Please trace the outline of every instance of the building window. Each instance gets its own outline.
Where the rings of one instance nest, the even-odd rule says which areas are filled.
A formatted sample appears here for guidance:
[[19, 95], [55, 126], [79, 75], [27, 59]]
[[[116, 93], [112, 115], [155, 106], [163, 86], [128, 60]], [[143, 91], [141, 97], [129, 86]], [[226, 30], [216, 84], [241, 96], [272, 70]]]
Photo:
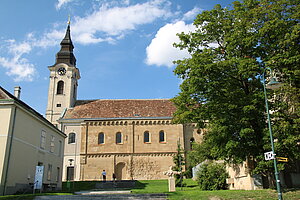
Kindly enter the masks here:
[[46, 137], [46, 132], [43, 130], [42, 129], [41, 135], [40, 148], [45, 149]]
[[73, 90], [73, 98], [76, 98], [76, 85], [74, 83]]
[[60, 169], [61, 168], [57, 167], [57, 173], [56, 178], [56, 182], [59, 182], [60, 178], [59, 180], [60, 176]]
[[118, 132], [116, 134], [116, 144], [121, 144], [122, 142], [122, 133]]
[[159, 134], [159, 142], [162, 142], [160, 143], [166, 142], [165, 134], [164, 131], [160, 131]]
[[51, 136], [50, 148], [50, 152], [53, 153], [54, 152], [55, 144], [55, 137], [53, 136]]
[[69, 133], [68, 140], [68, 144], [70, 144], [75, 143], [75, 139], [76, 135], [75, 133]]
[[56, 107], [61, 107], [61, 104], [57, 104]]
[[62, 154], [62, 142], [63, 141], [59, 140], [59, 145], [58, 156], [61, 156]]
[[104, 144], [104, 132], [103, 134], [102, 132], [98, 134], [98, 144]]
[[57, 85], [57, 94], [63, 94], [64, 90], [63, 92], [64, 88], [64, 82], [63, 81], [59, 81]]
[[149, 131], [145, 131], [144, 134], [144, 143], [150, 143], [150, 135]]
[[47, 178], [47, 180], [51, 180], [52, 169], [52, 165], [50, 164], [48, 164]]

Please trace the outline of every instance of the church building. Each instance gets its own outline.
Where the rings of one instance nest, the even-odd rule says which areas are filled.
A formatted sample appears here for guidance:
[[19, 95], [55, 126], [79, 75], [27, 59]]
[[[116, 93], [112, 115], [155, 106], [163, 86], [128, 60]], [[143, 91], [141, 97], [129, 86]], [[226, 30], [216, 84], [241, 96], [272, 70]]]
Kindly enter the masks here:
[[[72, 42], [69, 23], [64, 37], [60, 44], [62, 49], [56, 54], [56, 61], [54, 65], [48, 67], [50, 71], [50, 77], [46, 118], [68, 136], [65, 141], [62, 181], [83, 181], [101, 180], [101, 174], [104, 169], [107, 175], [107, 180], [112, 180], [114, 174], [117, 180], [137, 180], [168, 179], [163, 173], [174, 165], [173, 156], [177, 153], [178, 143], [185, 152], [190, 151], [192, 142], [202, 142], [205, 131], [197, 128], [195, 124], [173, 124], [172, 120], [176, 107], [169, 99], [109, 99], [77, 100], [77, 91], [80, 77], [80, 71], [76, 64], [76, 59], [73, 53], [74, 46]], [[260, 179], [253, 177], [250, 172], [249, 163], [245, 162], [238, 166], [226, 166], [230, 177], [227, 181], [230, 189], [256, 189], [262, 186], [256, 182]]]
[[77, 100], [77, 95], [78, 81], [80, 78], [80, 71], [76, 64], [76, 59], [73, 53], [74, 47], [71, 38], [70, 29], [70, 25], [68, 25], [65, 36], [61, 42], [61, 49], [56, 55], [56, 60], [55, 64], [49, 67], [50, 73], [50, 77], [46, 118], [55, 125], [68, 136], [65, 142], [64, 160], [63, 169], [63, 181], [69, 180], [82, 181], [101, 180], [101, 173], [104, 169], [107, 173], [107, 180], [112, 180], [112, 174], [116, 175], [117, 180], [131, 180], [164, 179], [168, 178], [162, 173], [170, 168], [169, 167], [174, 165], [173, 158], [177, 151], [178, 142], [184, 150], [190, 150], [192, 141], [201, 142], [203, 135], [203, 130], [198, 130], [194, 124], [172, 124], [172, 118], [176, 108], [172, 102], [168, 99], [111, 99]]
[[[46, 118], [68, 136], [65, 142], [62, 180], [88, 181], [101, 180], [101, 173], [104, 169], [107, 174], [107, 180], [112, 180], [114, 174], [117, 180], [137, 180], [164, 179], [168, 178], [162, 173], [168, 170], [170, 166], [174, 166], [173, 157], [177, 152], [179, 143], [185, 152], [190, 151], [192, 142], [202, 142], [204, 130], [198, 129], [195, 124], [172, 124], [173, 115], [176, 109], [174, 104], [168, 99], [109, 99], [77, 100], [77, 91], [80, 77], [80, 71], [76, 64], [76, 59], [73, 53], [74, 46], [72, 42], [69, 23], [64, 37], [60, 44], [62, 49], [56, 54], [56, 61], [54, 65], [48, 67], [50, 71], [50, 77]], [[226, 165], [230, 176], [227, 180], [230, 189], [244, 189], [249, 190], [261, 188], [261, 177], [251, 176], [251, 162], [246, 161], [239, 165]]]

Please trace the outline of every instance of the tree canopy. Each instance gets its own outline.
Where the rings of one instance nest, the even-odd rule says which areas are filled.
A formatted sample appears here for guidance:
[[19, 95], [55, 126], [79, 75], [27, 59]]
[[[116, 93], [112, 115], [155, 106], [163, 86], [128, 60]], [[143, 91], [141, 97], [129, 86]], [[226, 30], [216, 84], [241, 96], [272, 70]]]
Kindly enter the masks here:
[[[174, 61], [177, 65], [174, 71], [177, 76], [182, 79], [181, 92], [173, 100], [177, 108], [174, 118], [175, 122], [185, 123], [192, 122], [197, 123], [200, 128], [207, 128], [207, 132], [202, 143], [195, 146], [194, 151], [189, 155], [199, 163], [206, 159], [220, 159], [232, 162], [239, 162], [249, 159], [256, 161], [256, 171], [261, 172], [272, 167], [272, 163], [263, 161], [263, 153], [271, 150], [269, 135], [267, 124], [262, 79], [267, 67], [273, 70], [284, 85], [274, 96], [274, 91], [268, 91], [268, 98], [270, 102], [270, 108], [273, 112], [272, 119], [274, 138], [278, 140], [275, 145], [277, 155], [289, 157], [292, 162], [300, 159], [300, 133], [300, 102], [300, 27], [299, 23], [300, 17], [300, 0], [246, 0], [242, 2], [237, 1], [233, 2], [231, 7], [223, 8], [217, 4], [212, 10], [204, 11], [198, 15], [194, 22], [197, 29], [193, 32], [179, 34], [180, 43], [174, 45], [178, 48], [188, 50], [190, 57], [182, 60]], [[270, 74], [266, 73], [267, 80]]]

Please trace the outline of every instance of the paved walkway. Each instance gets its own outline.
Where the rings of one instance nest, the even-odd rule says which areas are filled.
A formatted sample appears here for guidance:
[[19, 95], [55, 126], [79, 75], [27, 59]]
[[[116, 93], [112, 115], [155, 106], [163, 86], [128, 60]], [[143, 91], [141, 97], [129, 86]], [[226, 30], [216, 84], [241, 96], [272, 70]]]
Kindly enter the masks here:
[[35, 200], [107, 200], [105, 199], [112, 200], [167, 200], [167, 195], [165, 194], [100, 194], [96, 195], [71, 195], [51, 196], [41, 196], [35, 197]]

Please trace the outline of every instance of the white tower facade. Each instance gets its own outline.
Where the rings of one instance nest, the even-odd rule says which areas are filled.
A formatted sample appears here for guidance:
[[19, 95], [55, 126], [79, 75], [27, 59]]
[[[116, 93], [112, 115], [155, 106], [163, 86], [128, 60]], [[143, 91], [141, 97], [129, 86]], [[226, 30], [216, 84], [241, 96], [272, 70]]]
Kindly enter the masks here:
[[70, 34], [70, 25], [68, 25], [66, 33], [64, 38], [61, 43], [60, 42], [61, 47], [60, 51], [56, 55], [56, 61], [54, 65], [48, 67], [50, 71], [50, 79], [48, 93], [48, 101], [46, 113], [46, 117], [50, 122], [54, 124], [58, 124], [57, 120], [60, 118], [65, 109], [74, 107], [77, 97], [77, 93], [78, 81], [80, 78], [80, 74], [79, 70], [76, 66], [76, 59], [73, 53], [74, 46], [73, 46]]

